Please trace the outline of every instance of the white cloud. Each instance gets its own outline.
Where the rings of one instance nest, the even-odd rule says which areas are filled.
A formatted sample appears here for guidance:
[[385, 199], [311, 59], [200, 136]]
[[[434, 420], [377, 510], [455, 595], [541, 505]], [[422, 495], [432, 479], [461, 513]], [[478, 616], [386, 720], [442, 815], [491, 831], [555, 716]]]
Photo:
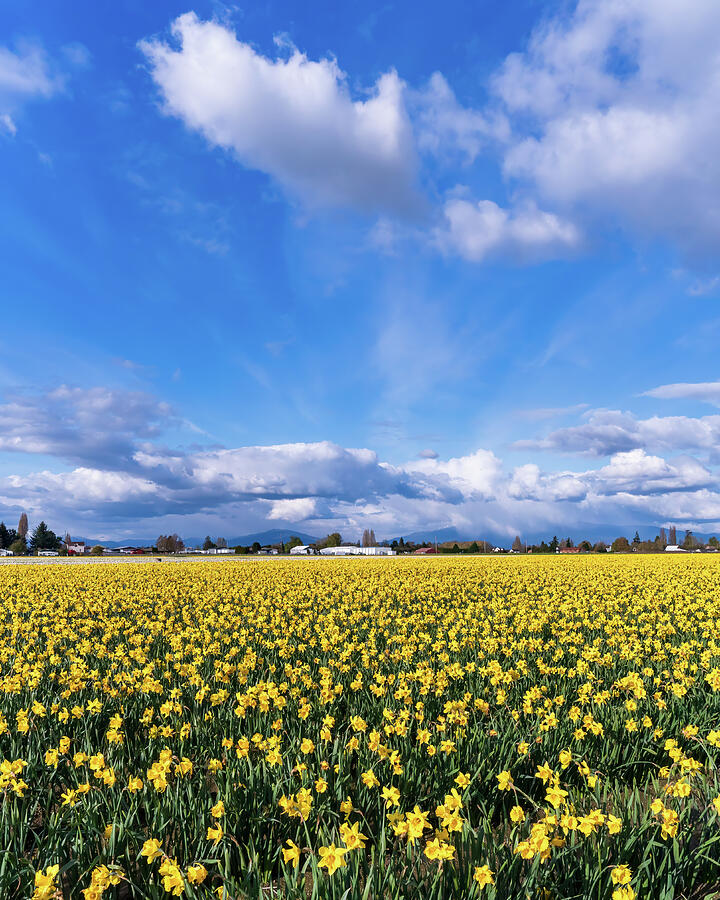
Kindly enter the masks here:
[[300, 522], [312, 518], [317, 517], [319, 510], [319, 504], [316, 498], [309, 497], [305, 498], [298, 498], [286, 500], [280, 500], [272, 502], [270, 511], [268, 514], [268, 519], [276, 519], [293, 522]]
[[[354, 536], [366, 526], [390, 537], [415, 530], [452, 525], [468, 535], [512, 535], [545, 528], [565, 530], [577, 522], [618, 522], [642, 515], [652, 521], [696, 522], [709, 517], [720, 502], [719, 474], [710, 463], [685, 454], [669, 456], [647, 452], [647, 446], [662, 452], [704, 448], [710, 461], [720, 440], [720, 416], [637, 419], [627, 413], [593, 410], [579, 426], [557, 430], [536, 445], [579, 455], [606, 455], [611, 458], [602, 467], [546, 472], [533, 462], [511, 470], [488, 448], [446, 459], [429, 450], [402, 464], [390, 464], [369, 448], [347, 448], [328, 441], [194, 450], [168, 449], [158, 443], [164, 433], [184, 422], [165, 404], [143, 393], [61, 386], [47, 394], [14, 396], [0, 407], [0, 450], [26, 455], [24, 473], [0, 476], [0, 518], [13, 520], [20, 509], [62, 528], [131, 533], [147, 535], [146, 529], [205, 530], [202, 521], [213, 522], [212, 532], [262, 527], [263, 521], [301, 523], [309, 533], [339, 530]], [[43, 460], [42, 470], [27, 475], [26, 463], [33, 453], [76, 464], [70, 471], [52, 471]]]
[[647, 419], [638, 419], [629, 413], [609, 410], [595, 410], [587, 414], [583, 424], [558, 429], [539, 439], [518, 441], [515, 445], [516, 449], [550, 450], [568, 454], [577, 454], [595, 456], [605, 456], [634, 449], [677, 450], [698, 450], [715, 451], [720, 444], [720, 414], [695, 418], [683, 416], [652, 417]]
[[662, 399], [691, 399], [709, 403], [720, 408], [720, 381], [715, 382], [695, 383], [677, 383], [662, 385], [647, 391], [642, 395]]
[[[26, 476], [11, 475], [0, 481], [0, 495], [17, 500], [31, 512], [42, 516], [50, 503], [56, 509], [84, 510], [89, 509], [94, 513], [100, 509], [107, 515], [112, 507], [120, 506], [128, 512], [139, 510], [139, 505], [144, 506], [149, 503], [154, 506], [162, 492], [161, 488], [153, 481], [123, 472], [111, 472], [83, 467], [79, 467], [69, 472], [55, 473], [45, 470]], [[146, 516], [149, 510], [143, 509], [141, 515]]]
[[528, 409], [518, 410], [516, 414], [519, 418], [531, 421], [537, 421], [565, 416], [572, 413], [580, 412], [587, 408], [588, 403], [580, 403], [564, 407], [552, 407]]
[[17, 128], [11, 116], [5, 112], [0, 115], [0, 126], [9, 134], [14, 137], [17, 132]]
[[664, 0], [652, 4], [642, 0], [580, 0], [571, 12], [547, 20], [534, 31], [526, 52], [511, 54], [495, 77], [494, 90], [518, 129], [505, 154], [505, 174], [526, 180], [537, 190], [542, 201], [567, 212], [609, 216], [616, 221], [633, 224], [644, 233], [673, 237], [692, 253], [713, 251], [720, 237], [720, 123], [716, 114], [720, 95], [720, 6], [713, 0]]
[[538, 529], [571, 529], [574, 523], [624, 521], [628, 510], [649, 520], [685, 522], [714, 517], [720, 504], [717, 474], [689, 456], [666, 459], [637, 450], [615, 454], [603, 468], [580, 471], [543, 472], [533, 463], [508, 471], [492, 451], [481, 449], [462, 457], [415, 460], [399, 467], [380, 461], [371, 450], [343, 448], [327, 442], [294, 444], [172, 455], [162, 451], [137, 453], [136, 471], [110, 471], [81, 466], [69, 472], [44, 472], [0, 478], [0, 517], [10, 518], [18, 509], [74, 529], [78, 520], [84, 529], [99, 525], [106, 533], [113, 524], [142, 534], [151, 522], [156, 529], [186, 530], [182, 523], [197, 523], [204, 515], [225, 531], [244, 527], [222, 525], [223, 521], [304, 523], [303, 528], [317, 533], [338, 529], [354, 536], [365, 527], [374, 527], [377, 533], [390, 536], [415, 530], [453, 525], [469, 535], [526, 533]]
[[608, 465], [586, 476], [598, 493], [615, 494], [626, 492], [634, 494], [653, 494], [687, 490], [693, 491], [717, 483], [717, 477], [692, 457], [679, 457], [670, 462], [660, 457], [646, 454], [643, 450], [637, 449], [628, 452], [615, 454]]
[[178, 17], [170, 27], [178, 48], [159, 40], [143, 41], [140, 45], [150, 63], [152, 75], [161, 92], [167, 113], [178, 117], [191, 129], [202, 133], [210, 143], [233, 151], [244, 165], [268, 173], [310, 206], [349, 205], [366, 209], [407, 213], [418, 208], [418, 199], [414, 189], [415, 154], [410, 123], [405, 108], [403, 84], [393, 70], [381, 76], [364, 99], [353, 99], [345, 76], [334, 59], [312, 60], [293, 47], [287, 58], [270, 59], [238, 39], [232, 31], [217, 22], [203, 22], [192, 12]]
[[113, 390], [101, 387], [78, 388], [61, 385], [44, 394], [18, 394], [7, 399], [0, 407], [0, 451], [34, 454], [48, 454], [74, 463], [111, 468], [126, 465], [134, 453], [138, 440], [156, 438], [161, 430], [176, 422], [170, 406], [141, 391]]
[[424, 90], [412, 94], [415, 110], [414, 125], [420, 150], [431, 153], [439, 157], [450, 157], [459, 152], [467, 163], [472, 163], [490, 142], [507, 139], [509, 135], [508, 123], [504, 115], [496, 113], [487, 113], [461, 106], [446, 79], [440, 72], [434, 72]]
[[458, 197], [447, 199], [443, 207], [444, 222], [436, 231], [436, 239], [440, 247], [447, 252], [454, 253], [469, 261], [480, 262], [489, 257], [502, 256], [514, 257], [523, 261], [567, 255], [580, 244], [580, 233], [572, 223], [564, 220], [553, 214], [538, 209], [531, 205], [513, 210], [507, 210], [488, 200], [474, 202]]
[[53, 73], [48, 59], [41, 47], [28, 43], [20, 43], [15, 50], [0, 46], [0, 126], [13, 136], [18, 129], [13, 116], [25, 102], [34, 98], [47, 98], [62, 89], [62, 79]]
[[487, 497], [493, 495], [501, 473], [502, 463], [491, 451], [480, 449], [467, 456], [442, 460], [438, 458], [425, 458], [408, 463], [402, 468], [416, 478], [421, 477], [427, 479], [428, 485], [436, 484], [436, 489], [445, 484], [465, 498]]

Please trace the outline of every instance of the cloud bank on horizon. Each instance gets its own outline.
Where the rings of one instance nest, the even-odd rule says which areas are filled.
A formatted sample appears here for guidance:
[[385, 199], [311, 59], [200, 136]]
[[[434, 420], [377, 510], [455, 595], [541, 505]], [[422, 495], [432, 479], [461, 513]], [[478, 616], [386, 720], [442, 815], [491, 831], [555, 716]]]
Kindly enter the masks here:
[[[11, 520], [24, 510], [57, 525], [105, 535], [167, 530], [254, 530], [267, 521], [358, 534], [367, 526], [384, 537], [435, 527], [510, 535], [583, 523], [675, 524], [706, 531], [720, 530], [720, 374], [717, 369], [720, 219], [720, 8], [714, 0], [588, 0], [550, 5], [534, 20], [522, 4], [491, 21], [453, 0], [430, 31], [417, 7], [387, 8], [373, 24], [344, 9], [334, 24], [297, 16], [281, 1], [238, 18], [199, 0], [190, 12], [164, 0], [151, 10], [118, 12], [119, 43], [78, 14], [62, 22], [13, 10], [0, 54], [0, 154], [14, 175], [0, 190], [8, 303], [0, 336], [0, 518]], [[400, 44], [398, 24], [411, 15], [416, 23]], [[27, 336], [32, 318], [34, 367], [27, 366]]]
[[[461, 457], [442, 459], [437, 452], [425, 450], [414, 460], [392, 465], [367, 448], [345, 448], [329, 441], [229, 448], [171, 449], [153, 439], [176, 418], [169, 406], [144, 395], [94, 389], [84, 398], [63, 385], [43, 396], [19, 398], [0, 407], [1, 431], [10, 435], [0, 450], [53, 456], [74, 465], [65, 472], [42, 470], [0, 478], [0, 504], [6, 511], [84, 523], [85, 529], [113, 522], [116, 531], [149, 528], [168, 517], [186, 517], [190, 523], [203, 514], [217, 521], [276, 521], [312, 529], [341, 529], [353, 534], [371, 526], [385, 537], [427, 528], [452, 526], [477, 535], [484, 529], [510, 536], [539, 527], [627, 521], [670, 523], [713, 530], [720, 524], [720, 486], [717, 469], [705, 452], [717, 444], [720, 417], [655, 417], [649, 425], [627, 414], [589, 411], [588, 424], [564, 428], [533, 444], [538, 449], [609, 457], [607, 464], [594, 468], [548, 471], [531, 462], [508, 468], [492, 450], [480, 449]], [[659, 446], [666, 450], [702, 452], [706, 461], [683, 451], [667, 459], [651, 452]]]

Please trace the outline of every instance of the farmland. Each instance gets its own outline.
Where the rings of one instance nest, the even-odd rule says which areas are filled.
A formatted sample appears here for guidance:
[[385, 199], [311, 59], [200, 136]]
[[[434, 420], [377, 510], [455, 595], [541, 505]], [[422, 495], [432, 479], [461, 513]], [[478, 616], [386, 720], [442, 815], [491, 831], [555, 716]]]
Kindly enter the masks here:
[[703, 898], [720, 889], [720, 642], [720, 559], [707, 557], [631, 556], [190, 562], [183, 564], [0, 567], [0, 611], [5, 625], [0, 647], [0, 762], [1, 815], [0, 897], [123, 897], [441, 898]]

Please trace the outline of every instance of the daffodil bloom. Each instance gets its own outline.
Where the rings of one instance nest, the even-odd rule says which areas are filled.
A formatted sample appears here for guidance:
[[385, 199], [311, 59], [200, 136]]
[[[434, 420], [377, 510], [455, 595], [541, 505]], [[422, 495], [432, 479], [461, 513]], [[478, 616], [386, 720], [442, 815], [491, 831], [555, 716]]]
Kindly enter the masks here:
[[288, 839], [286, 842], [288, 846], [286, 848], [282, 848], [283, 859], [285, 863], [292, 862], [293, 867], [297, 867], [299, 865], [300, 857], [300, 848], [292, 841]]
[[223, 837], [224, 832], [221, 826], [219, 825], [216, 827], [207, 827], [207, 833], [206, 838], [208, 841], [212, 841], [216, 846]]
[[34, 881], [34, 892], [32, 896], [32, 900], [50, 900], [55, 897], [56, 891], [55, 880], [59, 871], [60, 865], [56, 864], [46, 868], [44, 871], [36, 871]]
[[628, 866], [623, 864], [613, 868], [610, 874], [613, 884], [624, 885], [629, 884], [632, 877], [632, 873]]
[[161, 846], [161, 842], [157, 839], [152, 838], [146, 840], [143, 845], [140, 855], [146, 857], [148, 863], [153, 862], [157, 857], [162, 855]]
[[328, 875], [333, 875], [337, 869], [346, 866], [347, 863], [344, 857], [347, 852], [347, 849], [336, 847], [333, 842], [330, 846], [321, 846], [318, 851], [320, 859], [318, 866], [327, 870]]
[[510, 771], [504, 770], [496, 776], [498, 783], [498, 788], [501, 790], [510, 790], [513, 786], [513, 781]]
[[351, 826], [346, 823], [340, 824], [340, 836], [348, 850], [360, 849], [364, 849], [367, 836], [360, 832], [360, 823], [356, 822]]
[[487, 885], [495, 885], [494, 877], [494, 873], [487, 864], [484, 865], [475, 867], [473, 877], [475, 881], [479, 884], [481, 888], [485, 887]]
[[199, 884], [204, 881], [208, 874], [208, 870], [201, 864], [188, 866], [187, 873], [187, 879], [190, 884]]

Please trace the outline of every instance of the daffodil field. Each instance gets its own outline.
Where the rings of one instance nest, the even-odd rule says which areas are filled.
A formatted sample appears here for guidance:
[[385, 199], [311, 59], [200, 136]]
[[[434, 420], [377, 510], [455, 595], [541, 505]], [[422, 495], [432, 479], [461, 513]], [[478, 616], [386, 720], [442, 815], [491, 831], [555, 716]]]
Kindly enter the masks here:
[[720, 558], [631, 556], [146, 562], [90, 565], [0, 566], [0, 609], [5, 626], [0, 644], [0, 898], [260, 898], [575, 898], [663, 900], [720, 896]]

